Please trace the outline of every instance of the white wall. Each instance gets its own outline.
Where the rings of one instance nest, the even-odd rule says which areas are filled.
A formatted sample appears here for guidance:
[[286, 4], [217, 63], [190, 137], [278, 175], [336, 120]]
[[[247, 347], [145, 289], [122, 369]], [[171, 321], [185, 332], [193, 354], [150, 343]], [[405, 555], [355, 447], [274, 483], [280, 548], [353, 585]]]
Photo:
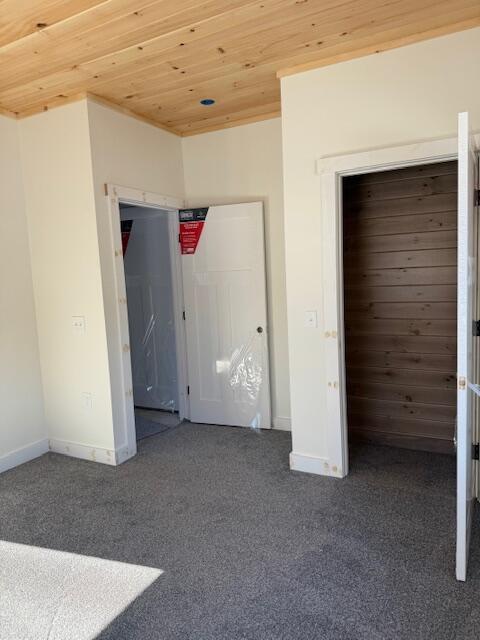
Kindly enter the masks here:
[[21, 170], [17, 121], [0, 116], [0, 236], [1, 240], [0, 265], [0, 472], [43, 453], [48, 449], [48, 445], [44, 415], [30, 259]]
[[[21, 146], [33, 273], [46, 418], [52, 448], [61, 452], [106, 462], [114, 463], [114, 442], [107, 349], [89, 135], [87, 104], [82, 101], [20, 121]], [[86, 325], [85, 333], [75, 333], [72, 324], [72, 316], [84, 316]]]
[[180, 198], [184, 196], [184, 187], [181, 139], [177, 136], [90, 100], [87, 101], [95, 185], [103, 195], [103, 183], [111, 183]]
[[[155, 192], [183, 197], [183, 171], [180, 138], [90, 101], [84, 100], [13, 123], [20, 130], [21, 152], [29, 233], [46, 422], [51, 448], [56, 451], [111, 464], [121, 461], [133, 453], [125, 450], [125, 435], [119, 415], [122, 405], [117, 382], [120, 371], [119, 339], [116, 324], [116, 302], [113, 278], [113, 258], [104, 183], [109, 182]], [[86, 330], [82, 333], [74, 330], [72, 318], [76, 316], [84, 317]], [[25, 367], [16, 367], [18, 378], [9, 373], [11, 385], [17, 385]], [[12, 306], [11, 312], [19, 334], [24, 329]], [[2, 220], [2, 224], [8, 223], [4, 237], [11, 236], [15, 223]], [[32, 382], [28, 388], [34, 405], [36, 388]], [[5, 174], [8, 183], [14, 183], [16, 176]], [[32, 416], [26, 411], [23, 422], [31, 421]], [[36, 374], [33, 364], [29, 369], [31, 379]], [[35, 359], [35, 346], [30, 349], [31, 359]], [[25, 259], [22, 264], [24, 271], [30, 268]], [[17, 395], [25, 401], [25, 389]], [[22, 218], [15, 221], [19, 232]], [[10, 252], [4, 251], [2, 258], [10, 257]], [[21, 446], [12, 441], [9, 447]], [[0, 456], [6, 446], [1, 445]]]
[[[315, 458], [328, 458], [329, 435], [336, 426], [327, 423], [325, 408], [328, 382], [324, 366], [325, 327], [322, 316], [322, 292], [329, 284], [322, 273], [321, 234], [322, 215], [332, 215], [321, 208], [320, 178], [315, 175], [315, 159], [325, 155], [344, 154], [366, 149], [405, 144], [415, 141], [456, 135], [457, 112], [470, 111], [473, 128], [480, 130], [480, 86], [478, 82], [478, 62], [480, 55], [480, 28], [285, 78], [282, 82], [282, 102], [287, 288], [293, 452]], [[304, 327], [304, 311], [317, 309], [319, 316], [318, 330]]]
[[88, 112], [88, 119], [98, 236], [98, 243], [102, 268], [102, 282], [108, 352], [114, 427], [115, 431], [115, 447], [120, 460], [135, 454], [128, 445], [123, 414], [124, 399], [121, 394], [122, 364], [120, 347], [120, 329], [118, 324], [113, 251], [111, 239], [108, 204], [103, 185], [108, 183], [175, 197], [183, 200], [184, 188], [181, 138], [92, 101], [88, 100], [84, 104]]
[[265, 209], [266, 255], [272, 401], [272, 413], [274, 426], [288, 429], [290, 424], [289, 384], [285, 283], [283, 201], [281, 120], [273, 119], [182, 139], [186, 197], [189, 206], [198, 206], [206, 204], [224, 204], [263, 200]]

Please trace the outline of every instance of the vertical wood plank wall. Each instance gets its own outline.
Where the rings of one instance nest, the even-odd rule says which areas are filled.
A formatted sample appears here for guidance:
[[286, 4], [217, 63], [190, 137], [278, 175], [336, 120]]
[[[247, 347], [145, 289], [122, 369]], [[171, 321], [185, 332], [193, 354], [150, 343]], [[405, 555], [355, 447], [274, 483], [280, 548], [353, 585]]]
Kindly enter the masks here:
[[456, 410], [457, 162], [446, 162], [345, 178], [343, 182], [344, 224], [344, 284], [347, 396], [349, 437], [397, 446], [452, 453]]

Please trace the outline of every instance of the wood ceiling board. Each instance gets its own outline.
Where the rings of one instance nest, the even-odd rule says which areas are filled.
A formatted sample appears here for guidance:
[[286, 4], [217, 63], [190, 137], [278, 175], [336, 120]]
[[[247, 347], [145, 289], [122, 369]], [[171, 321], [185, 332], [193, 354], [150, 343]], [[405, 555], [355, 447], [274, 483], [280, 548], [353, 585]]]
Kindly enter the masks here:
[[[117, 105], [122, 111], [186, 135], [264, 116], [267, 111], [276, 115], [280, 108], [278, 74], [316, 67], [386, 49], [480, 24], [480, 3], [476, 0], [260, 0], [246, 2], [239, 0], [111, 0], [14, 0], [0, 0], [0, 108], [24, 116], [68, 102], [88, 92]], [[12, 41], [1, 40], [6, 23], [17, 26]], [[218, 103], [208, 111], [198, 103], [202, 97], [213, 97]], [[39, 28], [35, 25], [45, 23], [50, 26]]]
[[[217, 79], [209, 78], [203, 81], [196, 80], [192, 83], [165, 81], [166, 89], [162, 91], [157, 88], [149, 92], [138, 92], [133, 94], [136, 106], [140, 108], [146, 108], [158, 106], [165, 108], [177, 104], [191, 104], [197, 106], [202, 98], [215, 97], [219, 95], [225, 96], [229, 99], [243, 91], [250, 91], [253, 96], [261, 90], [274, 88], [279, 91], [278, 84], [272, 76], [272, 69], [262, 69], [253, 74], [251, 70], [239, 69], [236, 64], [233, 70]], [[130, 100], [115, 92], [106, 91], [111, 99], [125, 106], [129, 106]]]
[[[341, 28], [351, 28], [363, 22], [363, 7], [358, 8], [358, 2], [354, 0], [342, 6], [342, 11], [323, 8], [321, 13], [323, 40], [319, 41], [315, 33], [318, 27], [308, 12], [296, 20], [292, 19], [298, 12], [298, 5], [292, 4], [292, 0], [275, 0], [275, 21], [270, 13], [267, 29], [253, 10], [259, 3], [234, 12], [239, 20], [238, 36], [232, 36], [232, 25], [217, 32], [218, 20], [211, 20], [207, 34], [200, 37], [200, 29], [196, 35], [198, 48], [192, 43], [185, 42], [183, 47], [179, 47], [175, 36], [174, 47], [168, 47], [172, 42], [165, 43], [163, 38], [158, 38], [139, 52], [137, 47], [109, 56], [89, 65], [94, 77], [90, 80], [83, 79], [82, 88], [116, 101], [121, 97], [114, 89], [120, 85], [120, 74], [123, 68], [122, 78], [135, 80], [133, 85], [124, 85], [125, 96], [137, 92], [141, 83], [147, 86], [157, 85], [157, 92], [169, 90], [169, 79], [185, 73], [185, 84], [190, 83], [196, 70], [211, 72], [212, 64], [224, 74], [223, 66], [230, 61], [236, 61], [241, 71], [246, 66], [259, 68], [271, 63], [277, 63], [283, 59], [286, 39], [293, 53], [311, 47], [319, 50], [333, 41], [345, 41]], [[17, 111], [20, 107], [34, 109], [36, 99], [40, 108], [47, 104], [51, 96], [57, 97], [60, 90], [65, 96], [69, 91], [78, 92], [78, 80], [73, 77], [73, 83], [65, 87], [66, 76], [62, 73], [53, 86], [49, 85], [49, 78], [41, 78], [41, 85], [36, 81], [33, 87], [29, 85], [24, 95], [17, 89], [12, 92], [5, 91], [1, 95], [1, 99]], [[410, 16], [411, 11], [416, 4], [415, 0], [402, 1], [400, 16]], [[79, 65], [70, 75], [83, 74], [87, 65]], [[276, 26], [275, 41], [271, 42], [271, 28]], [[148, 46], [155, 46], [155, 55], [149, 54]], [[228, 48], [220, 47], [220, 43], [229, 42]], [[146, 66], [149, 60], [157, 61], [151, 66]], [[278, 15], [277, 9], [283, 6], [284, 10]], [[13, 102], [15, 93], [20, 104]], [[104, 84], [107, 74], [111, 80]], [[132, 63], [131, 54], [136, 58]], [[313, 13], [318, 16], [318, 9]], [[377, 12], [378, 18], [383, 16]]]
[[16, 118], [17, 116], [18, 115], [13, 112], [8, 110], [0, 106], [0, 115], [1, 115], [12, 118]]
[[474, 17], [456, 22], [451, 22], [427, 29], [412, 34], [404, 35], [402, 29], [392, 29], [383, 34], [385, 39], [372, 42], [370, 36], [349, 41], [344, 41], [322, 49], [320, 57], [317, 52], [300, 52], [292, 56], [289, 65], [277, 71], [277, 77], [281, 78], [290, 75], [338, 63], [373, 54], [377, 54], [408, 45], [480, 26], [480, 17]]
[[[204, 119], [211, 119], [219, 115], [229, 115], [237, 111], [242, 111], [245, 109], [263, 106], [265, 104], [277, 104], [277, 110], [280, 103], [280, 90], [277, 85], [272, 88], [252, 95], [251, 90], [240, 92], [229, 98], [210, 106], [199, 105], [197, 100], [194, 104], [181, 105], [168, 109], [162, 109], [162, 118], [167, 126], [174, 128], [187, 124], [193, 121], [198, 122]], [[158, 112], [155, 108], [142, 110], [147, 117], [152, 117]]]
[[197, 122], [195, 131], [190, 131], [191, 123], [174, 129], [165, 126], [148, 117], [126, 108], [120, 106], [94, 94], [86, 94], [89, 100], [135, 118], [139, 120], [176, 135], [183, 136], [189, 136], [197, 134], [236, 126], [273, 118], [280, 117], [281, 113], [277, 107], [277, 103], [270, 105], [263, 105], [237, 112], [232, 116], [205, 117], [201, 122]]
[[57, 23], [104, 2], [104, 0], [45, 0], [41, 3], [37, 0], [0, 0], [0, 47], [30, 35], [47, 27]]
[[[198, 54], [189, 59], [178, 60], [178, 64], [184, 64], [187, 69], [185, 76], [180, 75], [182, 70], [176, 73], [164, 63], [147, 68], [140, 72], [128, 72], [115, 82], [111, 80], [104, 84], [101, 78], [89, 81], [84, 78], [79, 79], [84, 89], [98, 93], [103, 93], [111, 100], [122, 100], [122, 91], [126, 95], [139, 94], [134, 96], [139, 103], [149, 96], [155, 97], [173, 88], [196, 86], [200, 82], [212, 77], [210, 66], [204, 67], [203, 61], [195, 65], [193, 61], [198, 58]], [[78, 68], [74, 74], [67, 72], [56, 75], [50, 94], [48, 84], [50, 78], [21, 87], [1, 93], [2, 102], [9, 105], [11, 110], [34, 108], [36, 104], [41, 108], [52, 98], [58, 97], [58, 92], [67, 85], [67, 93], [77, 93], [79, 80], [71, 77], [81, 72]], [[319, 66], [317, 59], [319, 51], [329, 62], [343, 58], [347, 59], [351, 57], [351, 47], [356, 52], [366, 50], [356, 48], [363, 44], [367, 37], [362, 40], [347, 43], [343, 40], [338, 44], [328, 48], [328, 37], [320, 46], [315, 40], [309, 44], [319, 47], [313, 55], [316, 59], [313, 64], [306, 62], [302, 45], [295, 50], [300, 52], [297, 58], [299, 64], [306, 67]], [[225, 73], [240, 74], [246, 69], [244, 63], [234, 63], [226, 67], [227, 57], [221, 56], [220, 62], [222, 78]], [[269, 72], [270, 68], [277, 66], [277, 59], [270, 63], [264, 63], [258, 66], [258, 73]], [[219, 57], [215, 49], [211, 61], [213, 65]], [[372, 53], [372, 48], [368, 47], [366, 53]], [[248, 53], [252, 58], [255, 53], [250, 50]], [[470, 22], [463, 27], [475, 25]], [[379, 45], [374, 45], [375, 51]], [[115, 77], [112, 71], [110, 77]], [[122, 80], [128, 81], [123, 84]]]
[[193, 135], [250, 123], [281, 116], [281, 112], [276, 101], [274, 104], [268, 104], [258, 107], [248, 108], [240, 111], [236, 111], [235, 114], [215, 117], [213, 116], [206, 117], [202, 120], [198, 120], [193, 123], [189, 123], [184, 125], [180, 125], [175, 129], [183, 136]]
[[[267, 13], [262, 13], [262, 22], [255, 14], [250, 20], [238, 22], [236, 31], [229, 21], [223, 30], [218, 30], [218, 21], [212, 22], [210, 32], [200, 37], [200, 29], [193, 41], [184, 43], [184, 48], [165, 48], [159, 39], [146, 44], [141, 54], [137, 50], [121, 52], [127, 59], [122, 61], [119, 57], [112, 58], [107, 65], [115, 61], [115, 72], [111, 74], [114, 82], [122, 63], [129, 68], [133, 63], [132, 54], [143, 67], [146, 75], [153, 73], [157, 63], [168, 62], [173, 66], [189, 71], [191, 64], [200, 59], [207, 69], [211, 64], [223, 63], [237, 59], [250, 66], [263, 65], [272, 60], [278, 61], [285, 58], [286, 40], [290, 50], [296, 43], [308, 47], [318, 40], [318, 25], [311, 22], [318, 14], [318, 10], [296, 18], [298, 11], [298, 4], [290, 2], [278, 2], [276, 11], [269, 14], [277, 18], [267, 20]], [[322, 12], [322, 33], [336, 37], [342, 37], [340, 30], [351, 22], [358, 23], [364, 12], [358, 9], [358, 2], [353, 0], [343, 7], [345, 17], [339, 19], [336, 11], [334, 21], [328, 19], [326, 10]], [[403, 3], [406, 15], [410, 15], [412, 8], [418, 3], [410, 0]], [[95, 72], [101, 75], [103, 70], [96, 67]], [[284, 5], [280, 18], [277, 11]], [[358, 14], [352, 18], [350, 14], [355, 13], [356, 9]], [[154, 64], [150, 67], [152, 59]], [[103, 79], [108, 80], [104, 74]]]
[[78, 93], [66, 96], [62, 95], [52, 98], [49, 102], [49, 104], [42, 107], [35, 106], [34, 108], [29, 108], [23, 109], [21, 113], [15, 113], [15, 117], [20, 119], [35, 115], [44, 111], [61, 106], [84, 99], [88, 96], [86, 92], [80, 92]]
[[[106, 64], [109, 65], [113, 64], [114, 62], [117, 66], [119, 63], [119, 61], [111, 60], [113, 61], [106, 61]], [[58, 65], [58, 59], [57, 57], [55, 64]], [[97, 68], [96, 70], [97, 72], [101, 72], [101, 70]], [[127, 59], [129, 64], [131, 61], [132, 60], [128, 60], [128, 57]], [[2, 86], [5, 87], [5, 81]], [[137, 49], [138, 48], [134, 48], [135, 52]], [[159, 40], [157, 39], [154, 41], [156, 42]], [[128, 56], [129, 53], [130, 52], [126, 52]], [[138, 54], [140, 57], [141, 59], [141, 54]]]
[[[216, 16], [243, 4], [241, 0], [211, 0], [199, 4], [198, 0], [182, 0], [182, 9], [178, 12], [179, 0], [152, 0], [146, 5], [138, 0], [108, 0], [107, 2], [66, 21], [46, 28], [25, 39], [20, 40], [0, 49], [0, 86], [7, 88], [21, 84], [50, 73], [93, 60], [143, 44], [153, 38], [175, 35], [176, 31], [196, 23]], [[14, 69], [4, 63], [14, 63]]]
[[[129, 47], [92, 61], [81, 63], [63, 72], [57, 72], [51, 76], [40, 77], [29, 83], [19, 86], [17, 81], [15, 88], [9, 91], [7, 83], [2, 78], [0, 69], [0, 85], [4, 89], [0, 94], [2, 100], [13, 100], [15, 96], [21, 100], [23, 95], [28, 96], [38, 92], [43, 94], [42, 100], [48, 100], [48, 96], [59, 92], [78, 91], [78, 75], [82, 76], [81, 82], [87, 84], [86, 89], [97, 92], [103, 87], [103, 83], [110, 82], [114, 84], [122, 78], [146, 77], [147, 81], [151, 81], [152, 75], [161, 69], [165, 72], [190, 65], [201, 60], [212, 73], [211, 64], [217, 65], [222, 62], [224, 57], [219, 49], [225, 46], [224, 42], [232, 38], [232, 27], [242, 27], [242, 37], [256, 27], [260, 32], [265, 32], [265, 25], [259, 18], [259, 2], [257, 1], [249, 3], [240, 10], [219, 16], [194, 27], [189, 25], [179, 32], [158, 37], [152, 41]], [[285, 7], [295, 0], [269, 0], [274, 7], [278, 19], [279, 10], [283, 8], [281, 15], [288, 18], [289, 14], [284, 13]], [[213, 43], [213, 35], [222, 41], [217, 45]], [[198, 46], [192, 49], [194, 41]], [[24, 86], [25, 92], [21, 94]]]
[[90, 101], [107, 107], [125, 115], [132, 117], [138, 120], [154, 126], [176, 135], [180, 135], [182, 134], [178, 131], [161, 124], [157, 121], [147, 117], [139, 113], [123, 107], [119, 105], [96, 95], [88, 93], [84, 96]]

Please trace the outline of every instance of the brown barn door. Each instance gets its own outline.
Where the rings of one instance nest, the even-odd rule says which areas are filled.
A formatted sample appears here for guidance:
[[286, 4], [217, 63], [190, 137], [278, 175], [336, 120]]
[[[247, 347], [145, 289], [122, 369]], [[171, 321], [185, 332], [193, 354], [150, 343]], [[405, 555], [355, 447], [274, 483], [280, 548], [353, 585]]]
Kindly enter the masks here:
[[346, 352], [347, 404], [349, 437], [373, 442], [426, 450], [453, 453], [456, 406], [457, 174], [457, 162], [444, 162], [345, 178], [343, 182], [344, 224], [344, 288]]

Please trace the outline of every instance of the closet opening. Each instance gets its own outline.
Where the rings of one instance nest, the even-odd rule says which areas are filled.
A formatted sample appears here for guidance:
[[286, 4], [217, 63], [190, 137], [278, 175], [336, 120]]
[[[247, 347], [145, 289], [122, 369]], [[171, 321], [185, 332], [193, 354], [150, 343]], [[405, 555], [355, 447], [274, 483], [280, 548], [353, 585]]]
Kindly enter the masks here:
[[457, 160], [343, 177], [342, 182], [343, 208], [343, 252], [345, 355], [348, 436], [349, 442], [363, 442], [447, 454], [454, 454], [456, 407], [457, 283]]

